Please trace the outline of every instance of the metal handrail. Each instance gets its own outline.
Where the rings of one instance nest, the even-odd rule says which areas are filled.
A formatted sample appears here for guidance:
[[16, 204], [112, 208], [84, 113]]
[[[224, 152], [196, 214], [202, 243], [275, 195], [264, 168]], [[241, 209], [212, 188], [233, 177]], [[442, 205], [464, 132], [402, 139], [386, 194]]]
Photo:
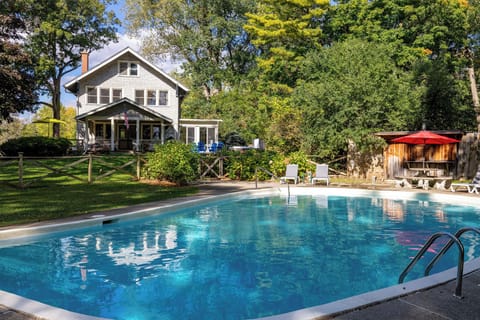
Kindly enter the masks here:
[[257, 174], [259, 169], [264, 172], [271, 176], [272, 177], [276, 179], [278, 179], [278, 177], [277, 176], [266, 169], [262, 167], [258, 166], [255, 169], [255, 187], [257, 190], [258, 186], [258, 174]]
[[459, 249], [459, 253], [458, 260], [456, 287], [454, 295], [459, 298], [463, 298], [461, 293], [462, 289], [463, 274], [464, 260], [464, 247], [460, 240], [456, 237], [450, 233], [446, 232], [439, 232], [432, 235], [423, 246], [417, 254], [407, 266], [401, 274], [399, 278], [398, 283], [403, 283], [405, 277], [424, 254], [437, 239], [443, 236], [448, 236], [451, 240], [456, 243]]
[[[424, 275], [428, 276], [431, 270], [438, 261], [450, 248], [453, 244], [453, 240], [449, 240], [439, 253], [437, 253], [430, 263], [426, 267]], [[466, 232], [471, 231], [475, 232], [480, 235], [480, 230], [479, 228], [471, 227], [465, 227], [460, 229], [456, 232], [454, 236], [458, 239], [460, 240], [460, 237]]]

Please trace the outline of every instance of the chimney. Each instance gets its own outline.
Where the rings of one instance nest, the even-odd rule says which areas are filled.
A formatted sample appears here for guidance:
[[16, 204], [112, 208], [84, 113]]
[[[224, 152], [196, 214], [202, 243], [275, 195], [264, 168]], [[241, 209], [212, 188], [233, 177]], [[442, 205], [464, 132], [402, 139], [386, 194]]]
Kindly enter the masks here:
[[89, 52], [85, 50], [81, 52], [81, 58], [82, 74], [87, 72], [89, 69]]

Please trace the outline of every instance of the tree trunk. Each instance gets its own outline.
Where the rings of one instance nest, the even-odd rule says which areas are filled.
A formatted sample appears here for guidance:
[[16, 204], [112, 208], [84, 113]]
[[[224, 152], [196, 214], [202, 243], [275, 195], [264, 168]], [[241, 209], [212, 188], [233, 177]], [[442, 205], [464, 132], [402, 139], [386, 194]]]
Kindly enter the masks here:
[[480, 106], [476, 82], [474, 69], [473, 65], [467, 69], [469, 78], [473, 105], [476, 112], [477, 127], [477, 131], [480, 135]]
[[[58, 77], [58, 79], [54, 79], [54, 91], [52, 94], [52, 100], [53, 118], [59, 120], [61, 120], [61, 103], [60, 98], [61, 92], [60, 94], [61, 89], [60, 80]], [[53, 123], [53, 137], [57, 138], [60, 137], [60, 123]]]

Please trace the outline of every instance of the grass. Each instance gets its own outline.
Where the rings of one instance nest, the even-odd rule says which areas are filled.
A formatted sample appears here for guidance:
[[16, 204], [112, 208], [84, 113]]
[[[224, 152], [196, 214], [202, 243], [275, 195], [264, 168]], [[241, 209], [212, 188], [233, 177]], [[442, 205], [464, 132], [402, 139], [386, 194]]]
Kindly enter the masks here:
[[[128, 173], [117, 173], [99, 181], [89, 184], [61, 175], [55, 175], [35, 180], [51, 171], [38, 167], [34, 167], [34, 163], [25, 163], [25, 181], [34, 183], [23, 189], [14, 187], [0, 182], [0, 227], [30, 223], [41, 221], [75, 216], [105, 210], [117, 208], [195, 194], [199, 190], [194, 187], [175, 187], [158, 184], [149, 184], [136, 181]], [[18, 180], [18, 166], [13, 165], [0, 168], [0, 180], [13, 181]], [[105, 156], [101, 159], [117, 166], [132, 159], [131, 157]], [[81, 167], [88, 165], [84, 163], [67, 171], [86, 179], [86, 169]], [[51, 167], [59, 168], [65, 165], [65, 159], [46, 160]], [[93, 171], [98, 175], [111, 169], [96, 164]], [[134, 173], [135, 165], [127, 169]]]

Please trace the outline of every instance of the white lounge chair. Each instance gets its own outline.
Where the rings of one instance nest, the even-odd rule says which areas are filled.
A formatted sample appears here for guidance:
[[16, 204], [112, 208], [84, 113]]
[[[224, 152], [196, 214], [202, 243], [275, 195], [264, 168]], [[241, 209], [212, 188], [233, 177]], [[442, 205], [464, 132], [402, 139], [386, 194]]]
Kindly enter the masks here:
[[450, 186], [450, 191], [454, 192], [458, 190], [456, 189], [462, 188], [466, 188], [469, 193], [472, 193], [479, 194], [480, 184], [480, 167], [479, 167], [475, 176], [470, 183], [452, 183]]
[[315, 176], [312, 177], [311, 182], [313, 184], [314, 184], [319, 181], [326, 181], [326, 183], [327, 187], [329, 183], [328, 166], [327, 164], [318, 164], [317, 163], [316, 168]]
[[289, 164], [288, 166], [287, 164], [286, 171], [285, 176], [284, 176], [280, 178], [280, 182], [286, 183], [289, 180], [294, 180], [294, 183], [297, 184], [299, 179], [298, 176], [298, 165], [296, 164]]
[[476, 183], [473, 183], [473, 180], [472, 183], [452, 183], [450, 186], [450, 190], [451, 192], [455, 192], [458, 190], [456, 189], [464, 188], [469, 192], [467, 193], [472, 193], [479, 194], [479, 193], [478, 189], [480, 188], [480, 184]]

